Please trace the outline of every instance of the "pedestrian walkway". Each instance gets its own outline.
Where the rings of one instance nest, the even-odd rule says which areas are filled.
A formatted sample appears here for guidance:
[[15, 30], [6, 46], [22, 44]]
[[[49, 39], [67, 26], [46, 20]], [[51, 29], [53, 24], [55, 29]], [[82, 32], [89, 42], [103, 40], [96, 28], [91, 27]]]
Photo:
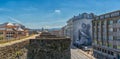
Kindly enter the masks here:
[[94, 57], [88, 54], [80, 49], [76, 48], [75, 46], [71, 45], [71, 59], [96, 59]]
[[71, 59], [91, 59], [85, 55], [84, 54], [79, 52], [79, 49], [71, 49]]
[[2, 44], [0, 44], [0, 47], [4, 47], [10, 45], [20, 42], [25, 41], [31, 39], [33, 39], [37, 36], [39, 35], [34, 35], [32, 36], [31, 36], [27, 38], [22, 39], [10, 42]]

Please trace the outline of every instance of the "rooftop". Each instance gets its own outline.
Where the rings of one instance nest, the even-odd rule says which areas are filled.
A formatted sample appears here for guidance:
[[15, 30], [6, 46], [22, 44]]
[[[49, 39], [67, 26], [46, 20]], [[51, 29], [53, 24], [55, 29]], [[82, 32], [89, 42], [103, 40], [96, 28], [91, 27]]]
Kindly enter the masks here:
[[104, 19], [111, 18], [115, 17], [120, 16], [120, 10], [116, 10], [118, 11], [115, 11], [103, 14], [95, 17], [95, 20], [100, 20]]
[[92, 19], [97, 15], [95, 15], [92, 13], [83, 13], [76, 16], [73, 16], [72, 18], [67, 21], [67, 22], [74, 21], [82, 19]]

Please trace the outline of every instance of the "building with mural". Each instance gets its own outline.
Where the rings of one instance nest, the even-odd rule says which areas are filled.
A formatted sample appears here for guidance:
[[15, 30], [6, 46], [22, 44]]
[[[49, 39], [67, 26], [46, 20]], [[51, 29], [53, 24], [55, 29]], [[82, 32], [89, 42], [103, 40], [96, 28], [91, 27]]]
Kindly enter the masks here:
[[78, 16], [74, 16], [73, 19], [73, 43], [77, 44], [76, 43], [79, 45], [87, 45], [91, 44], [92, 40], [91, 35], [92, 37], [92, 25], [91, 27], [92, 21], [91, 23], [92, 19], [93, 21], [94, 15], [93, 13], [87, 14], [89, 13], [84, 13], [80, 14]]
[[64, 27], [64, 34], [69, 37], [71, 38], [72, 44], [79, 45], [90, 45], [92, 41], [92, 37], [91, 39], [92, 33], [92, 21], [95, 15], [93, 13], [87, 14], [89, 13], [83, 13], [81, 14], [80, 14], [76, 16], [73, 17], [67, 21], [67, 25], [65, 26]]

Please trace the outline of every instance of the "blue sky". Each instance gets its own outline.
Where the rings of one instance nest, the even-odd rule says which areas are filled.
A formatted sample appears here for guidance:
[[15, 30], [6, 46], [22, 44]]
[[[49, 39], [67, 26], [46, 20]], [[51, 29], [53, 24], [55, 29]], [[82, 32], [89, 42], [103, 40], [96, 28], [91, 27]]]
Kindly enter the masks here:
[[0, 0], [0, 23], [9, 22], [15, 22], [23, 24], [27, 27], [30, 28], [36, 29], [44, 27], [47, 28], [59, 28], [65, 25], [67, 20], [68, 20], [75, 15], [78, 15], [80, 13], [85, 13], [83, 12], [91, 13], [91, 12], [96, 14], [98, 15], [113, 11], [120, 10], [120, 5], [119, 0]]

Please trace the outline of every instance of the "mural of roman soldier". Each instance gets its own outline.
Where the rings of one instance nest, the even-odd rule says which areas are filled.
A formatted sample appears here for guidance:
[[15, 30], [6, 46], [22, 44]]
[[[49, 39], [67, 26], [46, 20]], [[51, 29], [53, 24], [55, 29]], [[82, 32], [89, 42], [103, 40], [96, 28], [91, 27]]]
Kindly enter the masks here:
[[78, 34], [78, 38], [80, 39], [76, 41], [79, 41], [79, 44], [82, 45], [87, 45], [91, 42], [90, 39], [91, 41], [90, 30], [90, 24], [88, 24], [82, 23], [81, 27], [83, 28], [79, 29]]

